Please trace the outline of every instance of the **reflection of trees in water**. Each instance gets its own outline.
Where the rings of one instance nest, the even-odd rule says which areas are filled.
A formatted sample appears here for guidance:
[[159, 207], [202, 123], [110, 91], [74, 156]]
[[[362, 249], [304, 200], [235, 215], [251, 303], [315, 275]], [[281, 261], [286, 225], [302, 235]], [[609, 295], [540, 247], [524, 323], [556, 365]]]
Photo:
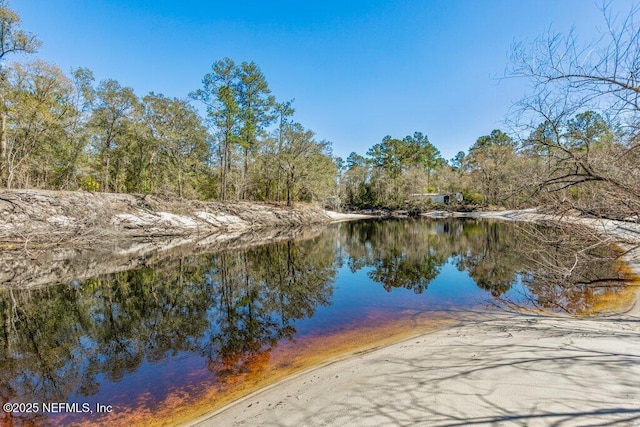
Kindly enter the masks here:
[[203, 348], [209, 360], [209, 369], [216, 373], [221, 382], [238, 381], [243, 374], [254, 373], [265, 368], [271, 350], [281, 338], [291, 338], [296, 330], [291, 321], [313, 316], [317, 306], [329, 304], [333, 289], [331, 284], [335, 278], [335, 251], [328, 239], [314, 239], [296, 244], [291, 242], [265, 246], [241, 254], [225, 253], [219, 255], [209, 276], [214, 286], [216, 317], [212, 323], [217, 325]]
[[460, 271], [465, 270], [480, 288], [490, 292], [493, 297], [499, 297], [510, 289], [521, 267], [521, 257], [517, 249], [517, 233], [505, 232], [505, 224], [496, 222], [476, 221], [467, 221], [464, 226], [464, 230], [456, 244], [461, 248], [460, 255], [457, 259], [457, 266]]
[[480, 221], [443, 221], [404, 220], [400, 221], [372, 221], [346, 224], [343, 236], [343, 244], [349, 257], [347, 262], [352, 271], [370, 266], [369, 278], [383, 285], [387, 292], [394, 288], [412, 289], [417, 293], [422, 293], [440, 272], [442, 266], [452, 257], [456, 260], [459, 269], [467, 271], [480, 287], [498, 296], [510, 288], [518, 268], [518, 260], [513, 256], [514, 236], [504, 232], [503, 224]]
[[143, 362], [160, 360], [170, 354], [197, 349], [199, 336], [206, 330], [207, 289], [191, 280], [200, 276], [202, 270], [197, 263], [190, 265], [183, 260], [166, 270], [141, 269], [90, 280], [79, 287], [59, 286], [29, 291], [5, 291], [0, 294], [0, 310], [5, 321], [0, 340], [4, 350], [0, 358], [0, 382], [6, 386], [0, 397], [2, 401], [15, 401], [68, 402], [74, 396], [92, 396], [99, 392], [101, 377], [116, 383], [128, 373], [136, 371]]
[[[30, 398], [34, 401], [45, 393], [51, 397], [51, 401], [59, 401], [68, 395], [81, 380], [78, 370], [80, 363], [69, 356], [83, 350], [77, 347], [80, 342], [67, 339], [81, 327], [76, 321], [74, 302], [69, 296], [70, 291], [65, 295], [55, 292], [42, 292], [49, 301], [40, 303], [39, 294], [11, 290], [3, 292], [0, 301], [0, 311], [2, 318], [0, 366], [0, 399], [2, 403]], [[1, 412], [0, 421], [8, 425], [13, 422], [10, 414]], [[40, 417], [36, 416], [31, 420], [37, 422]]]
[[568, 227], [557, 226], [551, 227], [530, 223], [507, 223], [480, 221], [467, 221], [464, 227], [464, 232], [459, 243], [461, 247], [467, 247], [466, 252], [457, 259], [458, 269], [466, 270], [479, 287], [488, 291], [496, 298], [502, 297], [517, 282], [525, 286], [525, 303], [549, 310], [576, 313], [591, 309], [596, 301], [597, 295], [620, 292], [624, 285], [624, 278], [616, 269], [614, 263], [617, 255], [607, 242], [601, 241], [592, 232], [574, 226]]
[[434, 223], [412, 220], [388, 221], [370, 221], [341, 224], [346, 232], [341, 234], [341, 245], [347, 255], [347, 264], [353, 273], [364, 267], [371, 267], [368, 276], [373, 280], [382, 284], [386, 291], [390, 291], [394, 288], [412, 289], [416, 293], [422, 293], [427, 289], [430, 282], [439, 274], [441, 266], [446, 262], [449, 256], [440, 249], [445, 226], [449, 233], [455, 234], [454, 227], [449, 231], [450, 223]]
[[294, 334], [293, 320], [312, 315], [317, 305], [329, 303], [335, 276], [335, 248], [332, 241], [315, 239], [301, 242], [285, 242], [242, 251], [184, 258], [173, 264], [129, 271], [87, 281], [80, 286], [56, 286], [44, 289], [19, 291], [0, 291], [0, 401], [69, 401], [74, 396], [91, 396], [98, 393], [103, 378], [116, 383], [129, 373], [137, 371], [143, 363], [158, 361], [182, 352], [200, 353], [209, 359], [209, 365], [221, 378], [259, 366], [268, 356], [269, 350], [281, 338]]
[[85, 281], [81, 286], [56, 286], [40, 290], [0, 291], [0, 401], [68, 401], [75, 396], [94, 396], [100, 391], [100, 381], [119, 381], [129, 373], [137, 371], [144, 363], [158, 361], [185, 352], [200, 355], [221, 385], [233, 383], [264, 368], [277, 341], [294, 336], [295, 320], [313, 316], [318, 306], [330, 303], [337, 266], [346, 265], [353, 271], [367, 267], [369, 277], [387, 289], [406, 288], [418, 293], [424, 292], [446, 262], [454, 262], [459, 270], [466, 270], [475, 283], [495, 296], [502, 296], [516, 283], [522, 283], [533, 305], [574, 313], [591, 308], [603, 294], [621, 289], [620, 277], [611, 266], [615, 253], [605, 245], [595, 245], [586, 233], [564, 228], [547, 228], [532, 224], [507, 224], [473, 220], [457, 221], [402, 220], [343, 223], [310, 240], [272, 244], [246, 250], [185, 257], [174, 263], [129, 271]]
[[443, 264], [452, 259], [460, 271], [466, 271], [479, 287], [489, 292], [494, 298], [501, 298], [516, 283], [525, 284], [528, 302], [542, 308], [573, 313], [589, 309], [603, 293], [615, 293], [623, 287], [623, 278], [612, 265], [616, 255], [606, 242], [598, 242], [593, 234], [571, 227], [547, 227], [535, 224], [493, 222], [481, 220], [448, 220], [442, 221], [405, 220], [401, 221], [371, 221], [342, 224], [341, 244], [352, 272], [365, 267], [371, 268], [368, 274], [371, 279], [381, 284], [387, 291], [401, 287], [422, 293], [439, 273]]
[[528, 298], [533, 305], [546, 309], [571, 313], [589, 312], [605, 296], [614, 295], [624, 289], [627, 278], [615, 268], [615, 261], [619, 255], [606, 240], [603, 240], [588, 228], [574, 226], [542, 227], [529, 224], [517, 224], [518, 252], [522, 259], [521, 278], [529, 293]]

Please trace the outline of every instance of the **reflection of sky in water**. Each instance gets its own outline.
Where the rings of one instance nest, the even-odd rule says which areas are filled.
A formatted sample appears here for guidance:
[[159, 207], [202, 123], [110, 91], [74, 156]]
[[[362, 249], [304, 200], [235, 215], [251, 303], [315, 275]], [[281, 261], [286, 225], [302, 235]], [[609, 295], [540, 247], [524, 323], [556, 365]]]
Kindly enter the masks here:
[[339, 268], [331, 305], [318, 307], [314, 316], [310, 318], [298, 320], [294, 323], [300, 337], [309, 334], [329, 333], [335, 330], [339, 330], [345, 325], [355, 326], [359, 323], [382, 321], [387, 318], [427, 311], [434, 311], [469, 308], [486, 300], [488, 292], [478, 288], [467, 272], [458, 270], [452, 258], [442, 266], [436, 278], [431, 281], [427, 289], [419, 294], [410, 289], [393, 288], [388, 292], [380, 284], [373, 281], [368, 274], [373, 268], [366, 267], [352, 273], [347, 265]]
[[523, 282], [522, 275], [518, 274], [515, 279], [511, 284], [510, 289], [505, 292], [502, 296], [503, 300], [515, 303], [517, 305], [528, 305], [536, 299], [534, 296]]

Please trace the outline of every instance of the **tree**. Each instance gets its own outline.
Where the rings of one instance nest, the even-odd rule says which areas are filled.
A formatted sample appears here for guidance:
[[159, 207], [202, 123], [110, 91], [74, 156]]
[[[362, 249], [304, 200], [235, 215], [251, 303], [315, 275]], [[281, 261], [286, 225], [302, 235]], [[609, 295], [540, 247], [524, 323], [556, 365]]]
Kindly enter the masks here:
[[489, 203], [499, 204], [504, 202], [515, 190], [509, 186], [512, 169], [509, 164], [515, 160], [515, 141], [501, 130], [497, 129], [492, 131], [490, 135], [481, 136], [470, 149], [466, 161], [473, 171], [479, 175], [481, 184], [481, 191], [486, 197]]
[[152, 92], [143, 98], [145, 112], [144, 117], [145, 124], [153, 141], [154, 150], [151, 154], [148, 164], [151, 183], [154, 189], [159, 185], [165, 191], [175, 192], [183, 198], [187, 189], [190, 196], [195, 196], [199, 173], [204, 169], [208, 155], [207, 138], [206, 131], [193, 107], [183, 100], [175, 98], [168, 98], [161, 94], [156, 94]]
[[8, 181], [8, 159], [6, 117], [7, 113], [6, 98], [8, 89], [6, 72], [3, 63], [8, 55], [16, 53], [34, 53], [39, 48], [40, 43], [35, 36], [20, 29], [20, 18], [14, 11], [8, 8], [8, 2], [5, 0], [0, 0], [0, 110], [0, 182], [9, 185]]
[[119, 192], [125, 189], [126, 179], [126, 164], [129, 160], [127, 149], [133, 141], [131, 137], [136, 119], [136, 114], [139, 118], [141, 111], [141, 105], [137, 97], [131, 88], [121, 86], [119, 82], [109, 79], [100, 83], [95, 92], [95, 104], [89, 125], [92, 131], [91, 145], [92, 153], [95, 157], [96, 163], [95, 167], [99, 177], [102, 190]]
[[[292, 105], [295, 100], [291, 100], [275, 104], [276, 118], [278, 124], [277, 133], [277, 144], [275, 150], [276, 156], [279, 156], [283, 149], [285, 138], [285, 133], [291, 123], [290, 119], [295, 112], [295, 110]], [[281, 176], [282, 168], [278, 167], [277, 170], [277, 176], [276, 201], [280, 201], [281, 193], [281, 183], [283, 180]]]
[[346, 163], [346, 170], [344, 173], [343, 181], [346, 200], [346, 205], [354, 207], [362, 207], [371, 205], [374, 202], [371, 199], [371, 189], [368, 181], [370, 172], [368, 163], [366, 158], [352, 151], [347, 158]]
[[395, 180], [399, 177], [402, 171], [406, 154], [406, 142], [388, 135], [383, 138], [381, 143], [376, 144], [368, 150], [367, 154], [375, 165], [383, 169], [390, 174], [391, 178]]
[[455, 156], [448, 161], [449, 165], [455, 170], [458, 171], [462, 169], [465, 161], [466, 155], [467, 154], [463, 151], [459, 151]]
[[[204, 103], [206, 107], [209, 122], [213, 129], [218, 141], [220, 164], [220, 197], [223, 201], [228, 199], [230, 187], [229, 178], [231, 170], [231, 158], [233, 145], [238, 141], [241, 126], [240, 107], [238, 103], [238, 70], [233, 59], [225, 58], [212, 64], [212, 72], [205, 75], [202, 81], [203, 88], [191, 93], [191, 97]], [[247, 128], [246, 133], [251, 134]]]
[[409, 194], [417, 192], [431, 191], [431, 179], [436, 168], [445, 163], [436, 147], [430, 143], [426, 135], [420, 132], [416, 132], [400, 140], [387, 135], [380, 143], [375, 145], [368, 150], [367, 155], [372, 165], [370, 183], [375, 204], [381, 204], [391, 207], [403, 206], [404, 202]]
[[287, 131], [291, 125], [291, 118], [295, 110], [292, 106], [293, 101], [278, 103], [271, 99], [272, 103], [269, 114], [271, 122], [275, 122], [272, 132], [262, 138], [253, 151], [254, 155], [250, 170], [249, 183], [252, 197], [261, 200], [273, 200], [278, 201], [286, 199], [286, 175], [282, 166], [285, 154], [286, 137]]
[[424, 170], [427, 174], [427, 187], [430, 187], [430, 179], [433, 172], [437, 167], [442, 165], [444, 161], [439, 150], [429, 141], [426, 135], [420, 132], [416, 132], [411, 136], [404, 137], [404, 141], [407, 145], [406, 153], [403, 160], [407, 161], [414, 166]]
[[248, 175], [248, 171], [249, 151], [254, 150], [257, 144], [257, 137], [263, 130], [272, 121], [273, 117], [271, 110], [275, 103], [275, 99], [271, 96], [266, 79], [258, 66], [253, 62], [243, 62], [240, 66], [238, 72], [238, 102], [240, 110], [241, 122], [239, 143], [243, 151], [243, 168], [241, 190], [241, 199], [246, 198], [246, 191]]
[[376, 201], [389, 206], [398, 206], [404, 198], [400, 188], [401, 187], [400, 180], [404, 167], [405, 169], [406, 142], [389, 136], [385, 136], [381, 143], [376, 144], [367, 151], [367, 156], [369, 157], [373, 167], [371, 183], [373, 191], [376, 193], [375, 197]]
[[285, 182], [287, 206], [291, 206], [294, 200], [299, 199], [311, 201], [320, 199], [323, 192], [330, 189], [337, 171], [330, 153], [330, 142], [315, 142], [313, 132], [306, 129], [299, 123], [292, 123], [286, 127], [283, 137], [283, 147], [280, 157], [280, 166], [285, 176]]
[[614, 194], [606, 195], [602, 193], [598, 196], [592, 191], [596, 189], [605, 190], [603, 185], [606, 181], [600, 178], [607, 174], [612, 174], [619, 168], [612, 156], [617, 155], [619, 148], [616, 134], [598, 112], [586, 111], [567, 119], [563, 115], [553, 121], [549, 120], [539, 124], [523, 144], [524, 154], [535, 161], [535, 173], [531, 182], [539, 194], [544, 190], [548, 193], [542, 200], [551, 196], [551, 203], [555, 194], [557, 200], [564, 200], [565, 205], [570, 199], [575, 202], [573, 208], [594, 211], [595, 206], [586, 207], [594, 203], [600, 205], [609, 204], [609, 200]]
[[[566, 190], [577, 192], [598, 190], [601, 199], [608, 199], [608, 211], [600, 214], [612, 217], [621, 218], [640, 214], [640, 85], [638, 79], [640, 71], [640, 29], [637, 19], [638, 8], [634, 7], [619, 20], [613, 13], [610, 5], [605, 4], [602, 9], [605, 31], [602, 37], [594, 42], [582, 43], [573, 31], [565, 35], [558, 33], [547, 33], [530, 45], [519, 44], [514, 48], [509, 76], [528, 79], [534, 90], [520, 102], [517, 124], [532, 135], [541, 122], [548, 132], [529, 139], [548, 155], [550, 173], [540, 181], [540, 188], [561, 194]], [[592, 135], [583, 133], [585, 126], [597, 134], [604, 130], [601, 119], [607, 122], [609, 129], [620, 129], [609, 144], [601, 145], [597, 155], [592, 155]], [[559, 200], [569, 200], [563, 196]]]
[[251, 165], [250, 172], [250, 188], [248, 189], [250, 197], [256, 200], [274, 200], [279, 197], [277, 189], [279, 185], [278, 178], [281, 171], [278, 163], [277, 150], [277, 142], [275, 138], [268, 136], [261, 140], [260, 147], [257, 148], [254, 161]]
[[93, 105], [95, 98], [95, 91], [93, 87], [94, 79], [93, 73], [89, 69], [79, 68], [72, 72], [71, 80], [74, 87], [73, 106], [76, 113], [74, 119], [69, 127], [67, 135], [67, 143], [60, 146], [64, 148], [59, 155], [62, 166], [57, 187], [74, 189], [79, 186], [86, 189], [91, 189], [98, 183], [85, 172], [85, 166], [89, 163], [88, 159], [87, 148], [89, 144], [90, 134], [87, 124], [91, 117]]
[[10, 88], [4, 99], [4, 115], [9, 125], [5, 132], [6, 145], [5, 166], [7, 188], [11, 188], [19, 177], [21, 187], [29, 186], [30, 181], [37, 186], [46, 186], [64, 171], [66, 166], [63, 152], [70, 149], [69, 131], [77, 116], [77, 112], [74, 107], [74, 88], [72, 82], [56, 67], [40, 61], [24, 65], [16, 64], [6, 70], [5, 85]]

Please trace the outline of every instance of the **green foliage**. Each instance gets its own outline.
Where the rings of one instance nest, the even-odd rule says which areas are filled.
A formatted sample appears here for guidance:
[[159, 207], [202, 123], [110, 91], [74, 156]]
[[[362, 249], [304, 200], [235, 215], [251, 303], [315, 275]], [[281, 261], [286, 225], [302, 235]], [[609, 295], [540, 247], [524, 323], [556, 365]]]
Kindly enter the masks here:
[[463, 200], [467, 203], [477, 205], [484, 203], [485, 199], [485, 198], [482, 194], [466, 189], [462, 191], [463, 196]]
[[[12, 186], [16, 171], [15, 146], [12, 154], [10, 151], [8, 130], [10, 126], [8, 115], [12, 96], [13, 88], [16, 82], [10, 83], [3, 62], [9, 54], [20, 53], [34, 53], [41, 44], [35, 36], [20, 29], [20, 19], [16, 12], [8, 8], [8, 1], [0, 0], [0, 123], [0, 185], [6, 185], [9, 189]], [[26, 156], [23, 152], [20, 157]]]
[[506, 134], [499, 129], [495, 129], [490, 133], [492, 134], [479, 137], [474, 145], [471, 147], [470, 152], [488, 150], [486, 149], [497, 147], [505, 147], [513, 149], [515, 148], [515, 142]]
[[[237, 190], [237, 185], [230, 181], [232, 164], [232, 157], [234, 145], [240, 141], [241, 119], [241, 109], [239, 104], [238, 87], [239, 71], [234, 61], [228, 57], [212, 64], [212, 72], [205, 75], [202, 81], [203, 88], [191, 93], [191, 97], [204, 103], [206, 107], [209, 124], [218, 142], [218, 149], [220, 165], [220, 197], [223, 201], [228, 199], [232, 191]], [[248, 127], [244, 126], [245, 133], [249, 132]]]
[[3, 136], [5, 140], [5, 166], [7, 187], [18, 186], [31, 186], [46, 187], [49, 182], [59, 182], [65, 174], [76, 150], [73, 136], [70, 132], [70, 126], [76, 119], [78, 113], [73, 104], [73, 85], [58, 68], [40, 61], [24, 65], [16, 64], [6, 70], [7, 83], [11, 89], [6, 95], [5, 102], [7, 127]]
[[100, 186], [99, 182], [94, 178], [91, 176], [87, 176], [82, 178], [79, 180], [79, 185], [81, 189], [86, 191], [95, 192], [99, 190]]
[[8, 1], [2, 0], [0, 3], [0, 61], [4, 59], [6, 55], [16, 53], [34, 53], [39, 48], [41, 43], [37, 40], [36, 36], [20, 29], [20, 19], [16, 12], [8, 8]]
[[514, 167], [516, 156], [516, 145], [512, 138], [500, 130], [496, 129], [492, 131], [490, 135], [481, 136], [469, 150], [469, 154], [465, 159], [465, 164], [470, 173], [475, 176], [480, 185], [478, 189], [482, 194], [488, 203], [500, 205], [506, 203], [516, 190], [513, 186], [513, 176], [516, 172]]
[[323, 202], [330, 195], [336, 195], [338, 167], [331, 154], [330, 143], [316, 141], [312, 132], [291, 120], [294, 110], [290, 102], [276, 103], [270, 92], [265, 78], [256, 64], [244, 62], [238, 66], [229, 57], [214, 63], [211, 72], [203, 78], [203, 88], [191, 94], [192, 98], [202, 101], [207, 108], [207, 119], [203, 122], [194, 107], [184, 100], [153, 93], [140, 98], [129, 88], [110, 78], [94, 85], [93, 73], [86, 69], [75, 70], [70, 78], [55, 67], [40, 61], [24, 65], [18, 63], [2, 70], [3, 122], [2, 172], [6, 186], [78, 189], [97, 191], [150, 193], [192, 198], [249, 199]]
[[[34, 53], [40, 44], [35, 36], [20, 29], [20, 19], [5, 0], [0, 0], [0, 184], [6, 187], [28, 187], [164, 194], [190, 198], [249, 199], [292, 203], [302, 201], [342, 203], [351, 207], [403, 207], [411, 194], [426, 192], [464, 192], [466, 202], [519, 207], [560, 200], [586, 212], [623, 218], [637, 216], [640, 208], [637, 87], [628, 82], [635, 82], [637, 58], [635, 11], [619, 26], [607, 20], [609, 44], [600, 49], [575, 50], [575, 40], [567, 39], [566, 51], [552, 38], [547, 45], [535, 43], [533, 57], [520, 51], [513, 75], [531, 78], [538, 93], [523, 107], [535, 116], [520, 143], [499, 129], [478, 138], [466, 154], [460, 151], [448, 164], [425, 134], [419, 131], [400, 139], [388, 135], [363, 154], [351, 153], [344, 162], [333, 158], [329, 142], [317, 141], [312, 131], [295, 122], [292, 101], [277, 103], [259, 66], [253, 62], [237, 63], [228, 57], [214, 62], [202, 81], [202, 87], [188, 95], [205, 106], [206, 118], [199, 117], [196, 109], [184, 100], [152, 92], [140, 99], [133, 90], [110, 78], [95, 84], [92, 72], [81, 68], [69, 75], [42, 61], [6, 65], [4, 61], [14, 53]], [[580, 57], [585, 52], [597, 52], [588, 57]], [[615, 214], [607, 211], [615, 204]]]
[[305, 129], [300, 123], [292, 123], [287, 126], [284, 132], [279, 160], [279, 165], [285, 176], [285, 188], [287, 205], [291, 205], [294, 200], [312, 201], [323, 200], [329, 194], [323, 191], [331, 186], [333, 178], [338, 171], [330, 153], [330, 143], [315, 141], [313, 132]]
[[92, 134], [90, 150], [93, 156], [93, 162], [92, 166], [102, 185], [101, 191], [121, 192], [133, 187], [132, 182], [140, 177], [134, 176], [142, 172], [139, 168], [144, 154], [141, 150], [140, 141], [141, 136], [138, 124], [141, 111], [141, 106], [137, 97], [131, 88], [121, 86], [119, 82], [111, 79], [100, 82], [95, 91], [95, 100], [92, 116], [87, 124]]
[[431, 184], [436, 175], [436, 171], [446, 165], [437, 148], [428, 140], [427, 136], [420, 132], [415, 133], [402, 139], [398, 139], [387, 136], [379, 143], [372, 146], [364, 157], [356, 153], [351, 153], [347, 159], [342, 184], [345, 202], [348, 206], [361, 208], [382, 206], [396, 208], [404, 207], [408, 195], [414, 193], [423, 193], [425, 188], [437, 189]]
[[570, 119], [567, 124], [567, 146], [571, 148], [585, 149], [599, 145], [603, 145], [610, 144], [613, 140], [614, 136], [610, 128], [601, 115], [593, 111], [587, 111], [577, 114], [574, 118]]
[[194, 108], [185, 101], [175, 98], [168, 98], [161, 94], [157, 95], [152, 92], [143, 98], [144, 112], [143, 120], [148, 134], [146, 141], [146, 149], [149, 150], [148, 160], [144, 166], [148, 171], [147, 180], [150, 186], [150, 191], [174, 194], [181, 197], [188, 196], [192, 198], [197, 197], [200, 177], [205, 174], [206, 164], [209, 155], [206, 130], [202, 124]]

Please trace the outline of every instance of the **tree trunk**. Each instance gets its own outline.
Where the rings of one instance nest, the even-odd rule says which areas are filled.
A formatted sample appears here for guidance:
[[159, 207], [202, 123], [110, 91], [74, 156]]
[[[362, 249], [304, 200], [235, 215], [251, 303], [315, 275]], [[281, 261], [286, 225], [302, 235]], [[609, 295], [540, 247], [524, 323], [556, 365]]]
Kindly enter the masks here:
[[104, 162], [103, 181], [103, 192], [109, 192], [110, 179], [110, 154], [109, 156], [108, 152], [106, 158]]
[[287, 176], [287, 206], [292, 206], [292, 189], [294, 181], [294, 166], [292, 166], [290, 171], [288, 171]]
[[[8, 165], [7, 146], [6, 121], [6, 115], [4, 111], [2, 111], [1, 123], [0, 128], [0, 185], [8, 185], [7, 182], [8, 177], [7, 176]], [[0, 101], [2, 102], [4, 108], [4, 100]]]
[[228, 185], [230, 176], [231, 168], [231, 150], [230, 141], [227, 141], [226, 146], [226, 152], [225, 163], [226, 161], [225, 170], [225, 196], [224, 200], [227, 200], [229, 196], [228, 193]]
[[243, 173], [242, 186], [241, 199], [244, 200], [246, 199], [246, 190], [248, 178], [248, 147], [244, 147], [244, 158]]
[[275, 198], [275, 202], [280, 202], [281, 196], [281, 172], [279, 168], [277, 171], [276, 181]]
[[221, 190], [220, 197], [222, 201], [226, 201], [227, 172], [228, 160], [228, 138], [229, 137], [225, 136], [222, 153], [222, 157], [221, 180]]

